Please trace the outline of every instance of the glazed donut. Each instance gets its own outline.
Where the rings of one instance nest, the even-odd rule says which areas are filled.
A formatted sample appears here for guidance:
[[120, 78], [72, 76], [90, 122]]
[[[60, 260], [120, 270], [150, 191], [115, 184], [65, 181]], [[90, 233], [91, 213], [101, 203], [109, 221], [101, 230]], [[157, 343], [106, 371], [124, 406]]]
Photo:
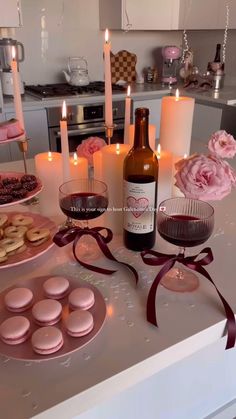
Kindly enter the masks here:
[[27, 230], [28, 230], [26, 226], [7, 226], [4, 231], [5, 237], [12, 238], [20, 238], [24, 237], [25, 234]]
[[27, 248], [27, 247], [24, 243], [22, 246], [17, 249], [10, 252], [8, 252], [7, 256], [10, 256], [20, 254], [26, 250]]
[[46, 228], [42, 228], [34, 227], [27, 231], [26, 236], [29, 241], [34, 244], [42, 244], [42, 240], [45, 241], [49, 238], [50, 234], [50, 230]]
[[1, 213], [0, 214], [0, 228], [2, 228], [6, 225], [8, 221], [8, 217], [7, 214]]
[[21, 238], [7, 238], [0, 240], [0, 247], [4, 248], [7, 254], [8, 253], [12, 251], [15, 250], [24, 245], [24, 240]]
[[1, 227], [0, 229], [0, 239], [2, 239], [4, 235], [4, 231]]
[[14, 226], [28, 226], [32, 225], [34, 220], [33, 219], [32, 217], [23, 215], [24, 214], [17, 214], [13, 216], [11, 220], [11, 224]]
[[0, 247], [0, 259], [6, 256], [6, 250], [2, 247]]

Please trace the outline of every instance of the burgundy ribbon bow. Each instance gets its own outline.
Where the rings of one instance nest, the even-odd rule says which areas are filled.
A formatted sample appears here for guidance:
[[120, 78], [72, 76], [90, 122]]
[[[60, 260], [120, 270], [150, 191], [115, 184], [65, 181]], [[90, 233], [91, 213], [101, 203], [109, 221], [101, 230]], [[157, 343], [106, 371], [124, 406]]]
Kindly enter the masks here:
[[[107, 245], [113, 238], [113, 234], [110, 229], [101, 227], [87, 228], [82, 228], [77, 226], [75, 227], [68, 227], [61, 230], [57, 232], [53, 238], [54, 243], [60, 247], [65, 246], [73, 241], [73, 253], [76, 260], [84, 267], [92, 271], [97, 272], [103, 274], [110, 275], [116, 272], [116, 270], [110, 270], [100, 267], [95, 266], [84, 262], [77, 257], [76, 252], [76, 247], [78, 242], [82, 236], [86, 235], [90, 235], [96, 240], [98, 245], [105, 256], [109, 259], [116, 262], [121, 264], [126, 267], [132, 272], [135, 277], [136, 285], [138, 281], [138, 274], [134, 267], [128, 264], [117, 260], [112, 254], [110, 250]], [[106, 236], [101, 235], [100, 232], [105, 229]]]
[[[224, 307], [227, 319], [226, 327], [228, 332], [226, 348], [227, 349], [234, 347], [236, 338], [236, 325], [234, 313], [229, 305], [220, 292], [210, 276], [204, 267], [213, 261], [213, 255], [211, 249], [208, 247], [202, 250], [199, 254], [193, 256], [185, 257], [183, 253], [176, 255], [172, 254], [168, 255], [151, 250], [142, 252], [141, 256], [145, 264], [153, 266], [159, 266], [164, 265], [155, 278], [149, 292], [147, 303], [147, 320], [154, 325], [158, 327], [156, 316], [156, 311], [155, 304], [157, 288], [161, 280], [168, 271], [178, 262], [190, 269], [198, 272], [208, 279], [213, 284]], [[206, 255], [200, 259], [196, 260], [202, 254]]]

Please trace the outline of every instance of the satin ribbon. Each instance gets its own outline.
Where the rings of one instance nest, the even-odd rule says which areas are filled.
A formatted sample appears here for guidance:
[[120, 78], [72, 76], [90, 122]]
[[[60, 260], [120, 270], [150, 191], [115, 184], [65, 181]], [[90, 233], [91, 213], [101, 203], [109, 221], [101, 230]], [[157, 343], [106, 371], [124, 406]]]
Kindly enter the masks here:
[[[234, 313], [229, 305], [220, 292], [210, 276], [204, 267], [213, 261], [213, 255], [211, 249], [208, 247], [202, 250], [199, 254], [193, 256], [185, 257], [183, 253], [178, 255], [170, 254], [169, 255], [150, 250], [144, 251], [140, 254], [145, 264], [153, 266], [163, 266], [155, 278], [149, 292], [147, 303], [147, 320], [154, 325], [158, 327], [156, 315], [156, 309], [155, 304], [157, 288], [161, 280], [168, 271], [178, 262], [188, 268], [201, 274], [210, 281], [215, 288], [218, 295], [224, 307], [227, 320], [226, 324], [227, 332], [227, 338], [226, 349], [234, 348], [236, 337], [236, 325]], [[205, 254], [202, 258], [197, 260], [198, 257]]]
[[[107, 275], [110, 275], [116, 272], [116, 270], [110, 270], [100, 267], [95, 266], [84, 262], [77, 257], [76, 252], [76, 247], [81, 237], [85, 235], [90, 235], [96, 240], [99, 247], [103, 253], [108, 259], [116, 262], [128, 268], [133, 274], [135, 278], [137, 285], [138, 279], [138, 274], [134, 267], [133, 267], [127, 263], [122, 262], [116, 259], [112, 254], [110, 250], [107, 245], [113, 238], [113, 234], [111, 230], [107, 228], [99, 227], [90, 228], [72, 227], [67, 227], [57, 232], [53, 238], [54, 243], [60, 247], [68, 245], [69, 243], [73, 242], [73, 253], [75, 258], [79, 264], [88, 269], [95, 272]], [[106, 237], [99, 233], [103, 230], [106, 232]]]

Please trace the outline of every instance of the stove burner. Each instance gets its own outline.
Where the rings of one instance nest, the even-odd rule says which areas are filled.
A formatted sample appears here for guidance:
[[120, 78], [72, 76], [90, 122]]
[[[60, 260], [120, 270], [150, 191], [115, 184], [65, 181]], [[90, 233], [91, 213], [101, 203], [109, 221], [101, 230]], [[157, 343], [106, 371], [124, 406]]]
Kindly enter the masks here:
[[[47, 98], [51, 98], [65, 96], [91, 95], [95, 95], [101, 93], [102, 95], [105, 91], [105, 83], [101, 81], [92, 82], [86, 86], [73, 86], [66, 83], [53, 84], [39, 85], [33, 85], [25, 86], [25, 91], [30, 94], [43, 99]], [[112, 85], [112, 90], [117, 92], [126, 90], [125, 86]]]

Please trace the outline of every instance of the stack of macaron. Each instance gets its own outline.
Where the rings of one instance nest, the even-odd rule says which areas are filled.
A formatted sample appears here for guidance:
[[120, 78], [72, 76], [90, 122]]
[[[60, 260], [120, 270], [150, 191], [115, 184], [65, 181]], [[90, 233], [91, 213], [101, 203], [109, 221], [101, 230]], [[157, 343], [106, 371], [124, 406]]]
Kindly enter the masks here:
[[20, 136], [24, 134], [24, 130], [22, 129], [18, 120], [14, 119], [10, 119], [10, 120], [0, 123], [0, 142], [3, 141], [13, 138], [19, 137]]
[[[70, 283], [68, 279], [61, 276], [54, 276], [46, 280], [43, 284], [43, 293], [45, 298], [37, 301], [30, 289], [21, 287], [12, 289], [5, 295], [4, 300], [5, 307], [8, 312], [16, 313], [20, 313], [21, 315], [8, 318], [0, 325], [0, 339], [5, 343], [11, 345], [17, 345], [26, 341], [29, 337], [32, 334], [31, 340], [32, 348], [37, 354], [44, 355], [51, 354], [58, 351], [64, 344], [63, 332], [70, 337], [75, 338], [84, 336], [90, 333], [94, 327], [94, 322], [93, 315], [88, 311], [95, 303], [95, 299], [93, 291], [89, 288], [83, 287], [76, 288], [70, 291]], [[30, 320], [21, 314], [30, 309], [32, 309], [30, 313], [33, 323], [39, 327], [33, 334], [30, 331]], [[69, 309], [63, 315], [63, 305], [68, 306]], [[57, 301], [63, 299], [63, 302]]]
[[26, 251], [27, 247], [30, 246], [35, 247], [39, 246], [45, 242], [50, 239], [50, 230], [47, 228], [39, 228], [34, 225], [34, 218], [28, 215], [22, 213], [10, 215], [6, 213], [0, 213], [0, 263], [7, 261], [8, 257], [18, 255]]

